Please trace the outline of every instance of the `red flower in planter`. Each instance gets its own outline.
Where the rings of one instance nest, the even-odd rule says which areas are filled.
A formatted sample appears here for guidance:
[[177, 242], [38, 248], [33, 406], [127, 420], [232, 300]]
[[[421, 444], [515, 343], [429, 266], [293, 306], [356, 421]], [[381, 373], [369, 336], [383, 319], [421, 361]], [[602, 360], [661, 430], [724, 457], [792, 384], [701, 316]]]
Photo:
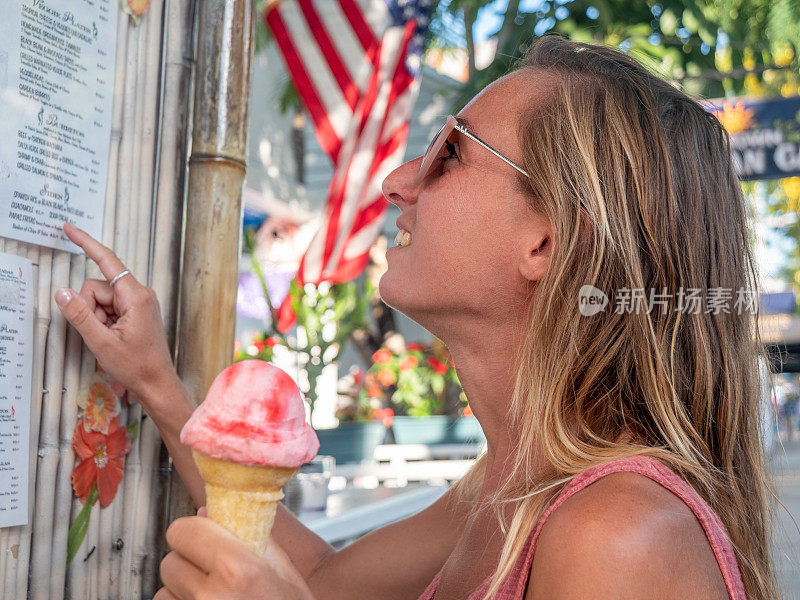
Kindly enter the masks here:
[[429, 365], [437, 374], [444, 375], [448, 370], [448, 366], [435, 357], [430, 356], [426, 359]]
[[396, 377], [393, 371], [387, 368], [383, 368], [378, 371], [377, 376], [378, 382], [385, 387], [392, 385], [396, 381]]
[[372, 361], [378, 364], [386, 364], [390, 361], [392, 357], [392, 353], [388, 350], [384, 349], [380, 349], [372, 355]]
[[73, 440], [73, 447], [78, 459], [72, 475], [72, 482], [75, 493], [85, 503], [92, 488], [96, 482], [101, 507], [108, 506], [114, 498], [123, 475], [125, 456], [130, 450], [130, 440], [127, 430], [119, 425], [119, 419], [115, 418], [111, 423], [107, 434], [86, 430], [81, 421], [76, 424]]
[[394, 413], [393, 408], [386, 408], [375, 411], [377, 416], [380, 418], [384, 427], [388, 428], [392, 426]]
[[399, 371], [407, 371], [414, 368], [418, 366], [419, 362], [416, 356], [411, 355], [407, 355], [399, 362]]

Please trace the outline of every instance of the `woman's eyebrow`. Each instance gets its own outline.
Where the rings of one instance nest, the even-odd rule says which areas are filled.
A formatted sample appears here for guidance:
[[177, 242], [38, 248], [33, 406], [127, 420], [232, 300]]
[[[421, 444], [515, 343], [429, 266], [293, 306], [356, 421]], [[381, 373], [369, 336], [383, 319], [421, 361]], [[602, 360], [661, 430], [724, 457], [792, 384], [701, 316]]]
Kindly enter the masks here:
[[467, 118], [457, 116], [455, 117], [458, 122], [464, 126], [469, 129], [471, 128], [471, 124]]

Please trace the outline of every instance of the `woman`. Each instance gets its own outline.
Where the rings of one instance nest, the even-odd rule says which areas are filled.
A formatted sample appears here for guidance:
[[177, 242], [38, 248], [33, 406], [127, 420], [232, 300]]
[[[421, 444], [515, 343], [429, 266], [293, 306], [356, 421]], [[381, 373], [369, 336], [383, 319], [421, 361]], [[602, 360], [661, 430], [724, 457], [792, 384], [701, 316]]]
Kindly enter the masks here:
[[[769, 515], [758, 426], [758, 347], [752, 312], [732, 305], [737, 293], [754, 289], [755, 277], [742, 194], [731, 163], [727, 136], [713, 115], [619, 51], [547, 37], [537, 42], [515, 71], [486, 88], [444, 126], [424, 157], [399, 166], [383, 183], [385, 197], [400, 208], [401, 243], [387, 252], [388, 270], [380, 281], [382, 299], [429, 329], [449, 346], [469, 402], [487, 437], [487, 451], [468, 474], [428, 509], [335, 551], [280, 507], [268, 558], [261, 559], [207, 518], [177, 519], [166, 535], [174, 551], [163, 560], [159, 599], [246, 598], [570, 599], [574, 598], [777, 599], [768, 549]], [[55, 296], [67, 319], [76, 326], [105, 369], [132, 391], [158, 425], [176, 465], [198, 506], [203, 504], [203, 486], [177, 434], [193, 408], [170, 364], [154, 296], [128, 275], [115, 284], [88, 281], [79, 295], [65, 289]], [[64, 231], [97, 262], [109, 282], [125, 268], [112, 253], [72, 227]], [[708, 302], [697, 311], [697, 295], [721, 297], [711, 289], [732, 289], [730, 307]]]

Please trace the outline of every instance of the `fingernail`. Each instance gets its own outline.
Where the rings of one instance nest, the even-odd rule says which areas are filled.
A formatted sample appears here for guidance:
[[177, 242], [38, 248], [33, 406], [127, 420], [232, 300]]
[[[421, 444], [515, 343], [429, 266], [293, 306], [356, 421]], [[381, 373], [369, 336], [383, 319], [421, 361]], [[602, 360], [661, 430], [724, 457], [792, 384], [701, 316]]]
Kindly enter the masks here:
[[58, 306], [61, 307], [65, 306], [72, 298], [72, 291], [67, 288], [63, 288], [58, 290], [55, 294], [55, 300]]

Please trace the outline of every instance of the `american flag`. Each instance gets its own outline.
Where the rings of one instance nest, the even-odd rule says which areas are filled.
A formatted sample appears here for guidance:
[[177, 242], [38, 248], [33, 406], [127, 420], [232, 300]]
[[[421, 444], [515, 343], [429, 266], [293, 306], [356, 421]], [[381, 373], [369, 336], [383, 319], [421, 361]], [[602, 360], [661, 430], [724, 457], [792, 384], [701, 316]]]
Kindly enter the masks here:
[[[368, 252], [379, 232], [386, 212], [387, 203], [381, 192], [381, 182], [402, 160], [408, 133], [408, 123], [417, 93], [422, 48], [430, 17], [431, 0], [285, 0], [268, 3], [265, 17], [297, 90], [313, 123], [318, 141], [333, 162], [334, 172], [328, 189], [322, 224], [301, 261], [297, 276], [297, 284], [349, 281], [360, 274], [369, 261]], [[278, 327], [283, 332], [295, 321], [288, 296], [280, 307]]]

